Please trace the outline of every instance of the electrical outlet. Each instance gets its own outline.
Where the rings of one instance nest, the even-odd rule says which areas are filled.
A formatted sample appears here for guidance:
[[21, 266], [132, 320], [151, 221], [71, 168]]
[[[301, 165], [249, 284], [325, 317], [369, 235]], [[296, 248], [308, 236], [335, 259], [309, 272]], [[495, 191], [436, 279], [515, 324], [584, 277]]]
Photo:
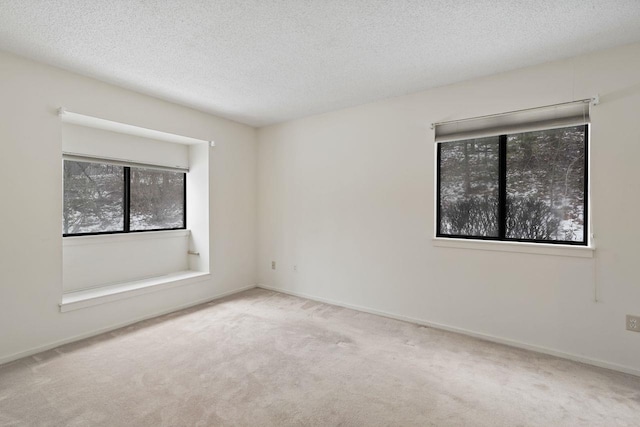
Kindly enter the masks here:
[[626, 317], [626, 329], [630, 331], [640, 332], [640, 316], [636, 316], [628, 315]]
[[276, 263], [277, 262], [273, 261], [272, 260], [271, 265], [272, 270], [275, 270], [276, 268]]
[[296, 272], [297, 272], [297, 265], [293, 265], [293, 271]]

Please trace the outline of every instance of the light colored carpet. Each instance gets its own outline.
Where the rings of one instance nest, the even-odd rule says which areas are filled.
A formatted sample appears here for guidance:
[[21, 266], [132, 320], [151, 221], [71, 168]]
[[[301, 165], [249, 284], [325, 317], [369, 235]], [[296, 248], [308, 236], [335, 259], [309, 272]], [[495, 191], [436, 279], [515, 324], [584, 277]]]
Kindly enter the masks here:
[[255, 289], [221, 300], [167, 315], [24, 359], [0, 367], [0, 425], [5, 426], [126, 426], [288, 426], [293, 425], [344, 426], [636, 426], [640, 425], [640, 378], [411, 324], [268, 291]]

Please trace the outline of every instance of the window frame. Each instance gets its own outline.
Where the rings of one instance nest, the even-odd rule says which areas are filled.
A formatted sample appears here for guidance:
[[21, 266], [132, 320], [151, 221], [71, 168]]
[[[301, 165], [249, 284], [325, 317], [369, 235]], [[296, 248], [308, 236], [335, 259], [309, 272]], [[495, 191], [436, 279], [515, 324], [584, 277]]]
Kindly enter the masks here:
[[436, 142], [436, 209], [435, 238], [462, 239], [473, 241], [488, 241], [510, 243], [526, 243], [560, 245], [584, 247], [590, 247], [590, 239], [589, 180], [589, 171], [590, 124], [585, 124], [544, 129], [540, 131], [573, 127], [584, 127], [584, 210], [583, 241], [548, 240], [536, 239], [510, 238], [506, 237], [507, 167], [507, 142], [508, 136], [526, 132], [502, 133], [498, 135], [499, 139], [498, 158], [498, 236], [475, 236], [451, 234], [441, 233], [441, 145], [450, 142], [458, 142], [467, 140], [463, 139], [455, 141]]
[[[131, 168], [145, 169], [143, 166], [119, 165], [123, 167], [123, 230], [93, 232], [73, 233], [63, 233], [62, 237], [76, 237], [102, 235], [124, 234], [179, 230], [187, 230], [187, 172], [183, 171], [172, 171], [175, 173], [182, 173], [183, 179], [183, 218], [181, 227], [148, 229], [142, 230], [130, 230], [130, 223], [131, 189]], [[104, 164], [111, 164], [110, 161], [97, 159], [92, 163]], [[63, 157], [63, 169], [64, 167], [64, 162], [67, 161], [90, 163], [89, 161], [65, 159]], [[151, 165], [146, 169], [154, 169]], [[64, 191], [64, 178], [63, 180], [63, 193]], [[168, 171], [164, 168], [160, 170]]]

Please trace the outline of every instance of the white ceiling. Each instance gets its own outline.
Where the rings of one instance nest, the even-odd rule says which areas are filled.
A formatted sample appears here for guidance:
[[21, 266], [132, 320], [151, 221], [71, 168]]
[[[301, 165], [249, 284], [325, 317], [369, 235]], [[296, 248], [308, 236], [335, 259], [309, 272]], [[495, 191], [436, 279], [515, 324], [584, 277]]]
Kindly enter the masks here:
[[145, 93], [255, 126], [260, 126], [346, 107], [623, 44], [640, 41], [640, 0], [214, 0], [0, 0], [0, 49], [11, 52]]

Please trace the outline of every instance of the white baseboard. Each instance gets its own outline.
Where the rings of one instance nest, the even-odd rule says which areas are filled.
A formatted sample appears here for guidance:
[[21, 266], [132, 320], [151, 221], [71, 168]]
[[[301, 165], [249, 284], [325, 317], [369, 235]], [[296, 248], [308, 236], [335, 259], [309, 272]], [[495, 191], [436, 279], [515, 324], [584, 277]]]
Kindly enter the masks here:
[[282, 293], [329, 304], [354, 310], [421, 325], [433, 328], [461, 334], [501, 344], [545, 354], [616, 371], [640, 377], [640, 370], [635, 368], [621, 365], [587, 357], [564, 352], [540, 346], [529, 344], [514, 340], [491, 335], [420, 319], [377, 310], [320, 297], [299, 292], [283, 289], [262, 284], [256, 286], [263, 289]]
[[131, 320], [40, 346], [0, 358], [0, 365], [7, 363], [70, 343], [111, 331], [142, 321], [219, 299], [254, 288], [259, 288], [291, 295], [329, 304], [376, 315], [417, 324], [470, 336], [484, 340], [523, 349], [545, 354], [633, 375], [640, 377], [640, 370], [630, 367], [551, 349], [491, 335], [420, 319], [377, 310], [357, 305], [345, 303], [304, 293], [259, 284], [251, 285], [218, 294], [212, 296]]
[[57, 341], [6, 356], [0, 358], [0, 365], [7, 363], [26, 357], [45, 351], [62, 346], [62, 345], [77, 341], [111, 331], [139, 322], [181, 310], [198, 305], [216, 300], [251, 289], [255, 288], [257, 285], [251, 285], [236, 289], [218, 294], [199, 300], [157, 312], [110, 326]]

